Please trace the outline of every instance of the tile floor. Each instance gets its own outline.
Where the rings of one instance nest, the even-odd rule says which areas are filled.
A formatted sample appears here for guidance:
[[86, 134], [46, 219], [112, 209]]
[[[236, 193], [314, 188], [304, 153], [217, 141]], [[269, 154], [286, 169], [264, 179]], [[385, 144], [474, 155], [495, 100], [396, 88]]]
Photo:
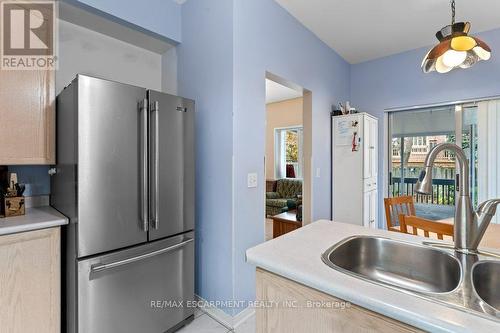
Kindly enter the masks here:
[[[195, 319], [191, 323], [177, 331], [177, 333], [255, 333], [255, 316], [250, 317], [246, 321], [239, 325], [238, 329], [232, 330], [229, 329], [212, 318], [207, 314], [199, 309], [196, 309], [195, 314]], [[266, 237], [266, 241], [272, 239], [273, 230], [273, 224], [272, 219], [266, 218], [265, 223]]]
[[230, 330], [212, 318], [208, 314], [198, 309], [195, 312], [195, 319], [188, 325], [180, 329], [177, 333], [228, 333], [232, 332], [237, 333], [255, 333], [255, 316], [250, 317], [244, 322], [235, 330]]

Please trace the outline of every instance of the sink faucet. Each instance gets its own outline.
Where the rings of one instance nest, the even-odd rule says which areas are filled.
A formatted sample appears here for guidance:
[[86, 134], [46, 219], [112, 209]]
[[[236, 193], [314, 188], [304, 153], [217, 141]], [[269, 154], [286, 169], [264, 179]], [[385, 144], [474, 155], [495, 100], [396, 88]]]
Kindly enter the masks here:
[[455, 249], [460, 252], [467, 253], [477, 253], [477, 248], [492, 218], [495, 214], [497, 205], [500, 204], [500, 199], [496, 199], [488, 200], [480, 204], [476, 212], [474, 212], [470, 196], [469, 185], [469, 166], [467, 158], [463, 150], [455, 144], [451, 143], [443, 143], [436, 146], [430, 151], [426, 157], [424, 167], [420, 175], [416, 185], [416, 189], [417, 193], [428, 195], [432, 193], [432, 171], [435, 160], [438, 154], [444, 150], [454, 151], [459, 165], [459, 195], [456, 204], [456, 208], [454, 222], [454, 235]]

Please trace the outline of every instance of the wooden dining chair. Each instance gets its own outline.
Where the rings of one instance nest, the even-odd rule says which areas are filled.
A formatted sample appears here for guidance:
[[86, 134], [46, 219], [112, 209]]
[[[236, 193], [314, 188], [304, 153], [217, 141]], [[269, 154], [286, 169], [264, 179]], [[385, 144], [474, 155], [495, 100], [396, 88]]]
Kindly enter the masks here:
[[[453, 225], [447, 223], [434, 221], [414, 216], [409, 216], [402, 214], [398, 217], [401, 224], [401, 232], [416, 235], [422, 235], [417, 231], [422, 230], [425, 237], [430, 237], [429, 233], [437, 234], [437, 239], [443, 240], [443, 236], [451, 236], [453, 239], [454, 230]], [[409, 227], [411, 227], [411, 231], [409, 231]]]
[[400, 196], [398, 197], [384, 198], [385, 213], [386, 215], [387, 230], [394, 231], [400, 231], [400, 223], [399, 218], [400, 214], [409, 215], [416, 215], [415, 210], [414, 202], [412, 196]]

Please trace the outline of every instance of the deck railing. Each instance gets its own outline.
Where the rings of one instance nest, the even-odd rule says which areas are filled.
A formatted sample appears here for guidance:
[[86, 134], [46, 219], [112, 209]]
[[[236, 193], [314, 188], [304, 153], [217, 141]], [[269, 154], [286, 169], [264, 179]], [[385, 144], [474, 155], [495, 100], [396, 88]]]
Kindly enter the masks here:
[[417, 194], [415, 190], [415, 185], [417, 181], [417, 178], [404, 178], [404, 184], [401, 183], [401, 178], [393, 176], [390, 190], [393, 196], [404, 195], [412, 195], [416, 203], [426, 203], [442, 205], [455, 205], [455, 183], [453, 179], [433, 179], [433, 184], [432, 186], [433, 190], [431, 195], [425, 195]]

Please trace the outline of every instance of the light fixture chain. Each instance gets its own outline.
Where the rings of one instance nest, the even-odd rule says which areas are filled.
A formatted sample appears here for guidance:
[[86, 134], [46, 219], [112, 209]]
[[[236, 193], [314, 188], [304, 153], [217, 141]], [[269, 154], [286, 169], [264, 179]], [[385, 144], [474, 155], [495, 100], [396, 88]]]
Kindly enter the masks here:
[[452, 27], [455, 22], [455, 0], [451, 0], [452, 17]]

